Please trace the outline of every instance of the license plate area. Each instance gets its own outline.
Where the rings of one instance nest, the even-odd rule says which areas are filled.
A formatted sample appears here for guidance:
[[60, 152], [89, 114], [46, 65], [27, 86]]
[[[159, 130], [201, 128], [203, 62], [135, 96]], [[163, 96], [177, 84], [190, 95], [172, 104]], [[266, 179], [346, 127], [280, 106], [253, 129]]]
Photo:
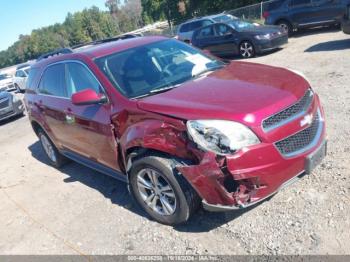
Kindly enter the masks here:
[[305, 171], [308, 175], [309, 174], [320, 164], [321, 164], [322, 160], [326, 157], [327, 153], [327, 141], [325, 141], [318, 149], [307, 157], [306, 162]]

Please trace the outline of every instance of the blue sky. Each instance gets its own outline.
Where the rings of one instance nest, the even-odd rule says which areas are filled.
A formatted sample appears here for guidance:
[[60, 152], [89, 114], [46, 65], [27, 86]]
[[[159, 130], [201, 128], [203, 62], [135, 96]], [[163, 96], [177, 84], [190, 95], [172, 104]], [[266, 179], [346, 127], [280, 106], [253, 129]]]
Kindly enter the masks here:
[[1, 0], [0, 25], [1, 25], [0, 34], [0, 51], [5, 50], [15, 42], [20, 34], [30, 34], [32, 30], [57, 23], [63, 22], [68, 12], [74, 13], [74, 12], [83, 10], [86, 7], [90, 7], [94, 5], [106, 11], [105, 4], [104, 6], [105, 0]]

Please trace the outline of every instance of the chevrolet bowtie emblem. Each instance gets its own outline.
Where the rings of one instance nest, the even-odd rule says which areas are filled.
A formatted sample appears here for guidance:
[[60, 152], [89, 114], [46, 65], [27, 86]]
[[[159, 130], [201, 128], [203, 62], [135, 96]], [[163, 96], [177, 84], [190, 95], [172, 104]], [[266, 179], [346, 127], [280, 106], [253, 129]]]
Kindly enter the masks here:
[[312, 114], [308, 114], [310, 115], [306, 115], [300, 122], [300, 126], [302, 127], [306, 125], [310, 125], [312, 124], [313, 116]]

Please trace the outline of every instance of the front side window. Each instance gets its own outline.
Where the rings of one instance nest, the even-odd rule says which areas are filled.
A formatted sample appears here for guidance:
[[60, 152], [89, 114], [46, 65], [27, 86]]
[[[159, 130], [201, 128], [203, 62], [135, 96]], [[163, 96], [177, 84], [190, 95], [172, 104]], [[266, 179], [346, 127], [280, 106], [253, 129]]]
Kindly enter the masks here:
[[26, 75], [21, 69], [19, 72], [18, 70], [18, 76], [23, 78], [27, 76]]
[[109, 55], [95, 60], [95, 62], [108, 78], [115, 87], [125, 96], [131, 98], [153, 95], [160, 92], [164, 92], [176, 87], [185, 82], [197, 77], [206, 72], [213, 71], [222, 67], [224, 63], [202, 53], [198, 50], [188, 45], [176, 40], [171, 39], [157, 42]]
[[81, 91], [88, 89], [93, 89], [97, 94], [101, 93], [101, 89], [99, 83], [89, 70], [83, 65], [79, 63], [71, 62], [67, 64], [67, 92], [68, 97], [70, 97], [74, 94]]
[[43, 94], [48, 95], [60, 97], [67, 97], [66, 93], [65, 78], [65, 68], [64, 64], [58, 64], [50, 66], [45, 70], [39, 86], [39, 92]]
[[224, 24], [217, 24], [215, 27], [217, 35], [219, 36], [223, 36], [228, 35], [232, 33], [232, 29], [228, 26]]

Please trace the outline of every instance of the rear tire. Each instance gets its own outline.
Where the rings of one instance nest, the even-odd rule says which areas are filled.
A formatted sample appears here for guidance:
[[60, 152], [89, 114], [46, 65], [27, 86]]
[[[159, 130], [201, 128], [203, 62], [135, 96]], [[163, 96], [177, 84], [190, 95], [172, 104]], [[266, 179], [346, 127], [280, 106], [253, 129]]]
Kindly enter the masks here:
[[199, 206], [200, 202], [200, 198], [188, 182], [178, 173], [174, 167], [174, 160], [158, 156], [147, 156], [135, 161], [132, 166], [130, 173], [130, 186], [131, 192], [137, 202], [148, 215], [158, 222], [167, 225], [175, 225], [186, 222]]
[[46, 156], [47, 156], [49, 161], [51, 165], [57, 168], [61, 167], [68, 162], [68, 159], [61, 154], [51, 140], [44, 131], [40, 129], [38, 132], [38, 136]]
[[290, 36], [293, 34], [293, 29], [292, 25], [287, 21], [285, 20], [282, 20], [278, 21], [276, 25], [280, 26], [282, 28], [287, 31], [289, 37]]

